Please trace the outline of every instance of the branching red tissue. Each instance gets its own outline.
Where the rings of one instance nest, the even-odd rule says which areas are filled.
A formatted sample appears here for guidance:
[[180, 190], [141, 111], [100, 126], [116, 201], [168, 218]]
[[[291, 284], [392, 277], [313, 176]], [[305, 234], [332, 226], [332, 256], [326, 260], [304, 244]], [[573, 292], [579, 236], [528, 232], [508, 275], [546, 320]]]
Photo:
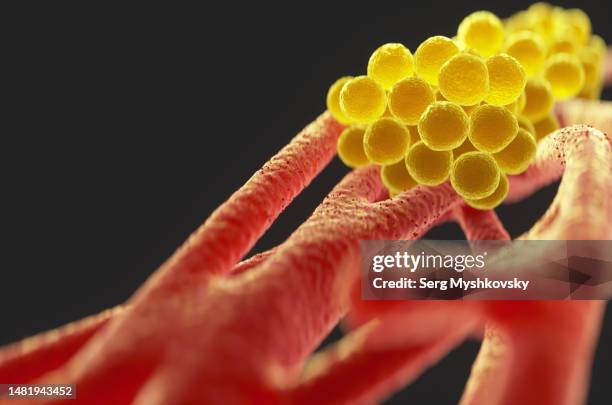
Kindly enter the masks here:
[[[469, 240], [504, 239], [510, 238], [493, 211], [479, 211], [466, 207], [448, 184], [431, 188], [420, 186], [387, 200], [375, 166], [352, 171], [334, 189], [309, 218], [284, 243], [269, 251], [238, 263], [281, 212], [333, 157], [340, 127], [327, 112], [307, 127], [221, 206], [137, 292], [124, 306], [9, 346], [0, 351], [0, 381], [14, 383], [77, 383], [77, 401], [88, 404], [295, 403], [368, 403], [379, 402], [407, 384], [468, 337], [485, 336], [462, 399], [462, 404], [574, 404], [584, 402], [591, 361], [601, 319], [603, 302], [384, 302], [360, 300], [357, 284], [360, 239], [416, 239], [440, 221], [457, 220]], [[521, 239], [611, 239], [609, 225], [612, 220], [612, 150], [608, 132], [612, 130], [611, 103], [575, 101], [561, 105], [557, 111], [565, 127], [540, 142], [536, 161], [527, 172], [511, 179], [510, 201], [517, 201], [563, 176], [557, 195], [547, 212]], [[350, 330], [341, 341], [313, 355], [315, 348], [342, 318]]]

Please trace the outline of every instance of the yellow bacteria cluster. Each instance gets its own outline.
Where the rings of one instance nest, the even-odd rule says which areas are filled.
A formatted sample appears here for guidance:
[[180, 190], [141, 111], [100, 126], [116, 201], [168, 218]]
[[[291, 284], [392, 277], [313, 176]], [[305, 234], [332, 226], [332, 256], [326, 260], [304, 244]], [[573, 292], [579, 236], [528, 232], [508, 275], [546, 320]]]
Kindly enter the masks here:
[[560, 127], [553, 110], [555, 102], [574, 97], [598, 98], [602, 87], [602, 67], [606, 46], [601, 38], [591, 34], [590, 19], [579, 9], [566, 10], [543, 3], [537, 3], [503, 21], [489, 11], [478, 11], [469, 15], [459, 24], [456, 37], [434, 36], [423, 41], [413, 53], [401, 43], [384, 44], [374, 51], [367, 64], [367, 75], [342, 77], [332, 84], [327, 95], [327, 107], [338, 122], [347, 126], [338, 140], [338, 153], [341, 160], [352, 168], [374, 163], [380, 165], [382, 181], [392, 196], [418, 185], [433, 186], [449, 181], [456, 192], [471, 206], [478, 209], [491, 209], [503, 202], [509, 190], [508, 176], [523, 173], [535, 157], [538, 141]]

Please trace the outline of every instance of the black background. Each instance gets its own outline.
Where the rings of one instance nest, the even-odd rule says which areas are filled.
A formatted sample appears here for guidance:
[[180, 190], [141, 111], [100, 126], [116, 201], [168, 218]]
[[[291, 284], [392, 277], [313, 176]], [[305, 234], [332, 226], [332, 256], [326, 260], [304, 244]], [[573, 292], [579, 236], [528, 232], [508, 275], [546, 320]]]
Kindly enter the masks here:
[[[435, 34], [454, 36], [458, 22], [469, 12], [485, 7], [503, 17], [530, 4], [523, 1], [420, 2], [362, 3], [255, 5], [226, 2], [192, 10], [178, 5], [81, 9], [76, 6], [42, 6], [6, 16], [17, 24], [7, 32], [3, 65], [7, 69], [2, 154], [3, 171], [2, 226], [5, 260], [0, 279], [0, 344], [8, 343], [122, 303], [202, 221], [272, 155], [324, 109], [325, 92], [338, 76], [363, 73], [370, 53], [383, 42], [403, 42], [413, 51], [421, 41]], [[471, 342], [459, 348], [394, 399], [441, 404], [456, 404], [479, 344]], [[258, 252], [282, 242], [308, 215], [348, 170], [336, 159], [284, 213], [253, 250]], [[512, 236], [525, 232], [547, 207], [556, 192], [555, 184], [519, 204], [497, 209]], [[612, 318], [608, 315], [596, 358], [590, 397], [590, 404], [610, 404]], [[609, 1], [556, 2], [564, 7], [580, 6], [592, 17], [594, 31], [612, 42]], [[450, 239], [463, 237], [455, 225], [446, 225], [429, 236]]]

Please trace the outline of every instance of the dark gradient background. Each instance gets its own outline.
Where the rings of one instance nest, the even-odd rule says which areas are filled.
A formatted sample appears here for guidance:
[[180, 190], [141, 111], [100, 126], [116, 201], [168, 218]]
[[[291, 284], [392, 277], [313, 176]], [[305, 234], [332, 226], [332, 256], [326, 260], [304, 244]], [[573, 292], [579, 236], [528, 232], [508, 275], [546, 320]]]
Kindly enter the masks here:
[[[98, 312], [127, 300], [133, 292], [209, 214], [303, 127], [324, 110], [325, 93], [332, 82], [341, 75], [363, 73], [370, 53], [383, 42], [403, 42], [413, 51], [421, 41], [435, 34], [453, 36], [461, 19], [470, 12], [484, 7], [504, 16], [528, 6], [529, 2], [458, 1], [447, 4], [427, 0], [416, 5], [407, 1], [393, 5], [374, 2], [318, 6], [308, 2], [279, 6], [249, 5], [229, 2], [192, 9], [177, 5], [84, 9], [77, 6], [40, 5], [20, 14], [5, 15], [18, 24], [7, 33], [4, 65], [10, 72], [4, 79], [18, 90], [10, 93], [3, 134], [3, 190], [2, 231], [7, 241], [3, 246], [5, 260], [0, 281], [0, 344], [4, 344]], [[479, 343], [467, 342], [389, 402], [453, 404], [458, 401]], [[337, 159], [299, 196], [255, 247], [259, 252], [283, 241], [348, 171]], [[608, 313], [596, 356], [589, 404], [609, 404], [612, 397], [612, 316]], [[556, 192], [556, 184], [517, 205], [499, 207], [498, 212], [513, 237], [523, 232], [543, 213]], [[557, 4], [582, 7], [592, 18], [594, 30], [612, 43], [610, 2], [580, 1]], [[446, 225], [430, 233], [430, 238], [463, 238], [456, 225]]]

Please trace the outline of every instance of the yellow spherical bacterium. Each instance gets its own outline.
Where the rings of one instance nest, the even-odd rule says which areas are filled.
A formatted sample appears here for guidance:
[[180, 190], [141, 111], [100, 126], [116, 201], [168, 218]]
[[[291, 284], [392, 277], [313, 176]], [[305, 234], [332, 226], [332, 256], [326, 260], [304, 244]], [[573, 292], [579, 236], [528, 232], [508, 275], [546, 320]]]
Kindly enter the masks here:
[[543, 119], [533, 124], [534, 130], [534, 135], [537, 141], [539, 141], [551, 133], [555, 131], [560, 128], [560, 124], [554, 112], [551, 112]]
[[388, 43], [381, 46], [373, 52], [368, 62], [367, 71], [368, 76], [378, 82], [385, 89], [389, 89], [398, 81], [413, 74], [413, 57], [410, 51], [403, 45], [399, 43]]
[[564, 33], [566, 34], [556, 36], [548, 46], [548, 51], [549, 55], [560, 53], [568, 53], [572, 54], [576, 53], [580, 46], [577, 42], [576, 38], [572, 37], [569, 33]]
[[485, 57], [490, 56], [498, 52], [503, 44], [505, 35], [503, 24], [496, 15], [488, 11], [477, 11], [469, 15], [463, 19], [459, 26], [457, 35], [459, 40], [468, 47], [476, 50]]
[[392, 87], [388, 95], [388, 104], [392, 115], [400, 120], [405, 124], [409, 125], [413, 125], [417, 124], [422, 114], [429, 105], [435, 100], [435, 96], [433, 90], [429, 84], [419, 77], [409, 77], [401, 80]]
[[461, 145], [467, 137], [469, 128], [469, 118], [466, 112], [458, 105], [454, 103], [446, 101], [437, 101], [429, 106], [422, 115], [418, 123], [418, 130], [425, 145], [435, 151], [451, 150]]
[[576, 8], [572, 9], [566, 9], [564, 15], [566, 20], [572, 28], [572, 31], [576, 37], [576, 39], [581, 45], [587, 44], [590, 38], [592, 28], [590, 19], [586, 13], [583, 10]]
[[403, 159], [410, 144], [410, 134], [407, 128], [398, 119], [387, 117], [383, 117], [373, 122], [367, 127], [363, 141], [365, 154], [370, 161], [382, 165], [386, 165], [398, 162]]
[[550, 4], [546, 2], [539, 1], [537, 2], [532, 4], [528, 7], [527, 12], [531, 14], [534, 14], [538, 16], [543, 15], [545, 16], [551, 14], [553, 11], [553, 6]]
[[590, 99], [599, 99], [603, 84], [603, 76], [602, 71], [603, 67], [603, 63], [596, 50], [591, 47], [585, 47], [580, 50], [579, 55], [584, 72], [584, 84], [582, 89], [578, 96], [579, 97]]
[[416, 74], [427, 82], [432, 85], [438, 85], [438, 80], [439, 72], [443, 64], [456, 54], [459, 53], [459, 48], [455, 42], [451, 39], [443, 36], [433, 36], [421, 43], [415, 52], [414, 57], [414, 65]]
[[453, 160], [453, 151], [435, 151], [430, 149], [421, 141], [411, 146], [405, 158], [405, 163], [408, 171], [412, 178], [420, 184], [432, 186], [438, 185], [445, 182], [448, 178]]
[[528, 16], [529, 24], [523, 29], [529, 29], [534, 31], [541, 35], [541, 36], [546, 42], [550, 42], [555, 37], [559, 31], [558, 27], [559, 23], [558, 13], [549, 4], [544, 7], [529, 7]]
[[546, 80], [550, 83], [552, 92], [554, 97], [560, 100], [566, 99], [574, 96], [578, 94], [584, 85], [584, 71], [581, 62], [576, 56], [567, 54], [555, 54], [548, 59], [545, 65], [543, 75]]
[[468, 136], [472, 144], [479, 150], [484, 152], [493, 153], [500, 151], [512, 142], [518, 131], [518, 123], [514, 114], [504, 107], [487, 104], [483, 104], [475, 109], [475, 110], [470, 116], [469, 134]]
[[602, 79], [602, 64], [600, 59], [596, 51], [590, 48], [586, 47], [580, 50], [578, 56], [582, 64], [583, 69], [584, 73], [584, 84], [583, 88], [591, 89], [599, 85]]
[[386, 109], [387, 100], [385, 91], [382, 86], [372, 79], [366, 76], [359, 76], [350, 80], [344, 84], [340, 92], [340, 106], [343, 114], [349, 119], [358, 123], [365, 124], [372, 122], [383, 115]]
[[594, 50], [601, 60], [603, 58], [607, 52], [607, 46], [605, 40], [601, 37], [597, 35], [592, 35], [588, 45], [589, 49], [590, 49]]
[[526, 74], [521, 64], [513, 57], [507, 54], [502, 53], [491, 57], [486, 61], [489, 77], [490, 90], [485, 99], [487, 103], [500, 106], [510, 104], [517, 100], [524, 89], [526, 81]]
[[489, 92], [489, 76], [486, 64], [483, 59], [468, 53], [461, 53], [454, 56], [445, 63], [440, 70], [439, 79], [439, 90], [446, 99], [455, 103], [468, 106], [478, 104], [486, 97]]
[[524, 117], [519, 115], [518, 117], [517, 115], [517, 121], [519, 128], [521, 128], [525, 130], [531, 134], [535, 137], [536, 137], [536, 132], [533, 124], [531, 121]]
[[550, 85], [547, 81], [541, 78], [531, 78], [526, 82], [525, 92], [526, 102], [521, 114], [533, 122], [536, 122], [544, 118], [552, 109], [554, 105], [554, 99]]
[[546, 57], [547, 52], [545, 44], [537, 34], [529, 31], [520, 31], [509, 36], [504, 49], [504, 52], [515, 58], [523, 67], [528, 77], [537, 74], [543, 67]]
[[381, 169], [381, 178], [383, 183], [389, 190], [397, 192], [405, 191], [417, 185], [417, 183], [408, 172], [404, 159], [403, 159], [398, 162], [393, 164], [383, 166]]
[[530, 16], [528, 10], [523, 10], [513, 14], [504, 21], [505, 28], [507, 33], [511, 33], [527, 29], [531, 25], [529, 19], [530, 21]]
[[514, 140], [503, 150], [493, 155], [494, 158], [502, 172], [514, 175], [519, 174], [525, 171], [533, 160], [536, 153], [537, 147], [535, 138], [524, 129], [519, 129], [518, 133]]
[[506, 175], [501, 174], [498, 186], [492, 194], [486, 197], [479, 199], [466, 199], [465, 202], [473, 208], [481, 210], [487, 210], [492, 209], [496, 207], [502, 203], [508, 194], [509, 190], [509, 183]]
[[479, 199], [484, 198], [492, 194], [498, 186], [500, 179], [500, 170], [495, 160], [490, 154], [477, 151], [464, 153], [453, 162], [451, 173], [451, 183], [455, 191], [460, 195], [466, 199]]
[[340, 92], [344, 84], [353, 78], [352, 76], [344, 76], [335, 81], [330, 87], [327, 94], [326, 100], [326, 104], [327, 108], [335, 119], [342, 124], [346, 125], [350, 124], [351, 120], [342, 112], [340, 105]]
[[364, 150], [364, 143], [365, 127], [361, 126], [351, 126], [351, 127], [344, 129], [339, 138], [337, 144], [337, 150], [339, 158], [348, 166], [354, 168], [363, 166], [368, 164], [369, 162]]

